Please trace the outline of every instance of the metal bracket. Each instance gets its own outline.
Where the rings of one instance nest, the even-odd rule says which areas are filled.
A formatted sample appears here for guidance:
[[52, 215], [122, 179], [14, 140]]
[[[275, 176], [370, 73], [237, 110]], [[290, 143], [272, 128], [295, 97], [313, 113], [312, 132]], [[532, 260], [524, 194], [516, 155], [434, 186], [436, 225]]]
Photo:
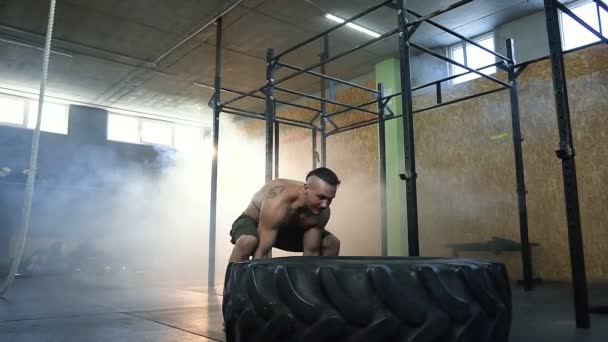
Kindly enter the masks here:
[[386, 99], [382, 101], [382, 106], [386, 108], [388, 108], [388, 105], [392, 99], [392, 97], [387, 99]]
[[503, 61], [502, 63], [498, 64], [497, 65], [498, 68], [504, 71], [508, 72], [510, 68], [510, 67], [507, 61]]
[[528, 64], [525, 64], [521, 66], [515, 71], [514, 78], [517, 79], [518, 79], [522, 72], [527, 68]]
[[406, 181], [407, 181], [418, 178], [416, 173], [414, 173], [413, 178], [411, 175], [407, 175], [404, 173], [400, 173], [402, 174], [399, 174], [400, 179]]
[[410, 41], [409, 40], [420, 26], [422, 23], [423, 22], [419, 22], [415, 24], [410, 28], [408, 30], [406, 36], [406, 40]]
[[339, 129], [339, 128], [331, 118], [327, 117], [325, 117], [326, 120], [333, 126], [334, 126], [335, 129]]
[[556, 150], [556, 153], [559, 159], [564, 160], [573, 159], [571, 158], [575, 156], [575, 151], [573, 148], [569, 147], [565, 149]]
[[[220, 103], [217, 103], [216, 100], [216, 92], [214, 92], [211, 97], [207, 104], [211, 109], [215, 109], [216, 105]], [[221, 103], [220, 106], [221, 108]]]

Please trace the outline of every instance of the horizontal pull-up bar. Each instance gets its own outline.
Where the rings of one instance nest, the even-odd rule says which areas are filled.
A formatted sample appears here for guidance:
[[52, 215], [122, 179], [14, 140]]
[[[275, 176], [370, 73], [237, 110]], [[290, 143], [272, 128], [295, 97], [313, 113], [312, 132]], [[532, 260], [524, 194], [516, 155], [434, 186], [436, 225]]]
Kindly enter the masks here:
[[356, 108], [348, 108], [340, 110], [327, 114], [326, 117], [329, 117], [344, 113], [353, 110], [362, 110], [358, 108], [368, 106], [373, 104], [377, 104], [378, 100], [373, 100], [368, 102], [353, 106]]
[[220, 112], [231, 114], [247, 117], [265, 120], [265, 116], [263, 114], [257, 113], [253, 114], [245, 112], [241, 112], [240, 109], [234, 110], [229, 108], [223, 107]]
[[337, 129], [333, 131], [328, 133], [327, 136], [333, 135], [351, 130], [367, 126], [372, 125], [379, 122], [379, 118], [374, 118], [372, 119], [371, 119], [360, 122], [342, 127], [340, 127]]
[[315, 130], [320, 130], [320, 128], [313, 124], [311, 124], [307, 122], [297, 120], [283, 117], [277, 117], [279, 116], [275, 117], [275, 121], [280, 123], [284, 123], [299, 124], [306, 126], [306, 128], [317, 129]]
[[[266, 120], [266, 116], [262, 113], [258, 113], [245, 110], [239, 108], [229, 107], [226, 106], [222, 108], [221, 112], [231, 114], [262, 120]], [[319, 131], [319, 128], [313, 125], [286, 118], [275, 118], [274, 121], [282, 124], [315, 130]]]
[[276, 90], [308, 98], [316, 100], [322, 102], [324, 102], [344, 107], [351, 109], [365, 112], [376, 115], [380, 115], [376, 112], [372, 111], [366, 109], [360, 108], [343, 103], [327, 99], [297, 91], [284, 88], [280, 87], [275, 87]]
[[221, 106], [225, 106], [226, 105], [237, 101], [250, 96], [260, 91], [266, 87], [266, 85], [264, 85], [256, 89], [242, 94], [225, 102], [221, 104]]
[[[414, 21], [411, 21], [406, 27], [415, 25], [422, 22], [428, 22], [430, 19], [450, 11], [474, 1], [475, 0], [462, 0], [447, 7], [443, 9], [438, 10], [422, 17]], [[393, 6], [389, 6], [395, 9], [397, 9], [396, 5]]]
[[[343, 80], [320, 73], [312, 71], [306, 71], [306, 73], [312, 75], [320, 77], [326, 79], [330, 80], [350, 86], [360, 89], [364, 90], [378, 94], [378, 91], [374, 89], [363, 86], [347, 81]], [[294, 70], [300, 71], [304, 69], [298, 67], [287, 64], [278, 61], [277, 65], [292, 69], [293, 70]]]
[[410, 42], [410, 45], [431, 55], [435, 57], [443, 60], [453, 64], [487, 79], [493, 81], [506, 87], [510, 87], [509, 84], [497, 79], [493, 77], [480, 72], [465, 65], [455, 61], [447, 57], [441, 55], [432, 51], [417, 44]]
[[393, 35], [397, 33], [399, 29], [395, 29], [391, 31], [384, 34], [377, 38], [375, 38], [362, 44], [341, 53], [326, 59], [324, 59], [320, 62], [310, 66], [302, 69], [292, 74], [286, 76], [280, 79], [273, 82], [272, 85], [276, 85], [292, 78], [300, 75], [313, 69], [347, 55], [353, 52], [366, 47], [370, 45]]
[[[412, 91], [420, 90], [420, 89], [440, 83], [454, 79], [472, 73], [469, 71], [466, 72], [454, 75], [441, 79], [419, 86], [412, 88]], [[503, 64], [503, 62], [498, 62], [496, 63], [484, 66], [480, 68], [477, 68], [478, 71]]]
[[476, 94], [471, 95], [454, 100], [445, 102], [432, 106], [425, 108], [414, 110], [413, 109], [413, 113], [418, 113], [445, 106], [453, 104], [471, 99], [476, 97], [480, 97], [507, 89], [509, 89], [509, 87], [501, 87], [499, 88], [498, 88], [483, 92]]
[[223, 105], [222, 110], [227, 109], [227, 110], [236, 111], [252, 115], [258, 115], [264, 117], [265, 117], [265, 114], [248, 110], [230, 106], [224, 106]]
[[[275, 100], [276, 103], [287, 105], [316, 112], [320, 110], [319, 109], [297, 104], [279, 100]], [[229, 93], [240, 95], [243, 95], [247, 93], [246, 92], [227, 88], [222, 87], [221, 90], [222, 91]], [[197, 83], [194, 84], [201, 87], [208, 88], [214, 90], [216, 89], [212, 86], [197, 82]], [[266, 100], [266, 97], [259, 95], [252, 94], [248, 96], [257, 99]]]
[[[333, 135], [341, 133], [360, 128], [372, 125], [380, 122], [380, 118], [376, 118], [368, 120], [357, 123], [342, 127], [331, 132], [326, 135], [328, 136]], [[403, 117], [401, 116], [403, 115], [399, 115], [397, 116], [385, 117], [384, 121], [386, 122], [387, 121], [399, 118]]]
[[381, 3], [366, 10], [350, 18], [345, 20], [344, 22], [337, 25], [333, 26], [327, 30], [320, 33], [308, 39], [303, 42], [292, 47], [276, 55], [273, 60], [276, 61], [285, 55], [324, 36], [325, 35], [334, 31], [346, 25], [351, 22], [368, 14], [392, 2], [394, 0], [386, 0]]

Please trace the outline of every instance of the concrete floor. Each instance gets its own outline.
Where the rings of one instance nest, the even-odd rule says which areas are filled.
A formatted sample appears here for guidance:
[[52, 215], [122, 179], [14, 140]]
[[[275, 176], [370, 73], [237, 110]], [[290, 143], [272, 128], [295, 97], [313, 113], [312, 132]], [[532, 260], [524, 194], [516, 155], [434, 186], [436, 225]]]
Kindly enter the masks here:
[[[59, 341], [65, 342], [76, 341], [226, 341], [222, 331], [221, 296], [209, 295], [203, 288], [193, 285], [168, 286], [150, 285], [145, 287], [93, 285], [72, 279], [44, 277], [40, 278], [18, 279], [4, 299], [0, 299], [0, 341], [8, 342]], [[534, 292], [524, 293], [520, 287], [513, 287], [514, 307], [511, 341], [565, 341], [606, 342], [608, 337], [608, 316], [592, 316], [592, 330], [578, 330], [574, 328], [570, 288], [564, 284], [544, 284]], [[589, 288], [592, 301], [608, 303], [608, 285]]]

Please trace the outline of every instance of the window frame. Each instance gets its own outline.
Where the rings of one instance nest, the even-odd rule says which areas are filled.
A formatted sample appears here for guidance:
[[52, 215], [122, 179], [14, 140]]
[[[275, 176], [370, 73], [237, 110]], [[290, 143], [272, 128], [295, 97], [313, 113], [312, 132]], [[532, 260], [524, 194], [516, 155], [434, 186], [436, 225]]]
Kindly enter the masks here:
[[23, 102], [23, 111], [21, 114], [22, 116], [22, 120], [21, 124], [18, 124], [10, 122], [0, 121], [0, 125], [3, 126], [15, 127], [22, 128], [26, 128], [28, 120], [29, 106], [29, 101], [25, 98], [18, 96], [7, 94], [0, 93], [0, 99], [6, 98], [7, 99], [14, 99], [19, 100]]
[[[452, 60], [457, 61], [454, 57], [454, 51], [462, 48], [464, 61], [463, 65], [472, 68], [469, 63], [467, 48], [471, 46], [475, 47], [474, 45], [462, 39], [459, 43], [448, 46], [447, 51], [448, 57]], [[450, 80], [450, 84], [453, 85], [464, 83], [481, 77], [482, 76], [472, 73], [457, 77]], [[490, 31], [470, 39], [478, 44], [482, 41], [491, 38], [493, 42], [493, 52], [496, 48], [495, 39], [495, 31]], [[488, 67], [479, 71], [487, 75], [493, 75], [498, 71], [495, 65], [494, 67]], [[458, 66], [448, 61], [449, 69], [449, 76], [455, 76], [456, 74], [455, 70]], [[457, 81], [459, 78], [474, 77], [461, 81]], [[491, 69], [491, 72], [486, 71]]]
[[[3, 126], [19, 128], [30, 130], [34, 130], [36, 126], [32, 127], [29, 127], [29, 123], [33, 115], [31, 115], [30, 110], [32, 106], [32, 103], [38, 102], [39, 100], [35, 98], [27, 97], [4, 93], [0, 93], [0, 98], [8, 98], [17, 99], [23, 102], [22, 123], [18, 124], [0, 121], [0, 126]], [[66, 128], [65, 132], [58, 132], [46, 130], [41, 125], [41, 132], [43, 132], [51, 134], [68, 135], [69, 131], [69, 114], [70, 105], [65, 103], [49, 101], [45, 100], [45, 104], [51, 104], [60, 106], [64, 107], [63, 114], [63, 122]], [[43, 106], [42, 120], [44, 120], [45, 113], [44, 112], [44, 108]], [[36, 116], [37, 118], [37, 111]]]
[[[562, 44], [563, 51], [568, 51], [575, 50], [579, 48], [595, 44], [602, 41], [585, 28], [580, 25], [576, 20], [566, 13], [559, 11], [560, 36]], [[578, 44], [574, 47], [566, 48], [566, 28], [564, 25], [564, 18], [566, 18], [573, 21], [575, 26], [581, 26], [584, 30], [592, 35], [594, 40], [591, 42], [582, 44]], [[570, 11], [574, 11], [576, 8], [587, 5], [592, 4], [596, 11], [594, 19], [598, 20], [597, 25], [598, 23], [597, 31], [606, 38], [608, 38], [608, 27], [602, 26], [602, 19], [601, 14], [604, 13], [608, 18], [608, 12], [602, 9], [592, 0], [578, 0], [565, 5]], [[585, 22], [591, 26], [593, 25], [589, 22]], [[605, 0], [602, 2], [608, 4]], [[583, 18], [578, 17], [582, 20]]]
[[[137, 125], [138, 129], [137, 134], [137, 142], [128, 141], [112, 139], [109, 138], [110, 132], [109, 120], [108, 120], [106, 132], [106, 139], [113, 142], [133, 144], [149, 146], [159, 146], [170, 147], [180, 151], [180, 148], [176, 144], [176, 128], [178, 125], [188, 127], [195, 127], [199, 132], [200, 138], [199, 142], [204, 143], [205, 139], [205, 132], [210, 130], [210, 127], [205, 125], [196, 125], [185, 123], [139, 116], [131, 115], [118, 112], [112, 112], [108, 111], [108, 116], [112, 115], [129, 117], [137, 120]], [[171, 130], [171, 142], [169, 145], [160, 143], [154, 143], [143, 141], [143, 129], [144, 123], [148, 121], [158, 123], [162, 123], [170, 126]]]

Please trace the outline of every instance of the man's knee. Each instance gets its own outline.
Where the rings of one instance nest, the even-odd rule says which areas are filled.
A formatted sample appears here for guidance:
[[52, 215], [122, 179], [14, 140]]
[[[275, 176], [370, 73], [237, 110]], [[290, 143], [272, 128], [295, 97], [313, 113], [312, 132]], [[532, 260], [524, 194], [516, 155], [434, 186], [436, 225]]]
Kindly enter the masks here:
[[340, 248], [340, 241], [336, 236], [332, 235], [327, 235], [329, 236], [324, 237], [322, 241], [322, 253], [323, 255], [332, 256], [336, 256], [339, 254]]
[[256, 248], [258, 244], [258, 240], [257, 237], [250, 235], [242, 235], [236, 240], [235, 244], [235, 248], [236, 248], [244, 252], [253, 252]]

